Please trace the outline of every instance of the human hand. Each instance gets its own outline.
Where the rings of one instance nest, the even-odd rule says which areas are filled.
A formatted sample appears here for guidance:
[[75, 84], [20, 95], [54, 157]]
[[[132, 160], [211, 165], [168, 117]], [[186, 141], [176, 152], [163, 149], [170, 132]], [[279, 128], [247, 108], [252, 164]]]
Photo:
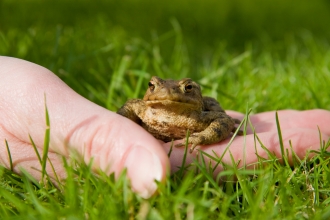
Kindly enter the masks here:
[[[290, 139], [294, 151], [299, 158], [304, 158], [309, 150], [318, 150], [320, 147], [320, 143], [318, 127], [320, 129], [323, 140], [327, 141], [330, 136], [330, 111], [322, 110], [308, 110], [304, 111], [288, 110], [280, 110], [278, 114], [284, 146], [291, 154], [289, 142]], [[253, 166], [258, 160], [255, 148], [256, 147], [258, 155], [267, 159], [267, 153], [257, 141], [256, 145], [254, 135], [252, 128], [248, 127], [246, 136], [236, 136], [234, 140], [225, 154], [222, 161], [227, 164], [232, 165], [231, 154], [236, 162], [240, 160], [239, 167], [244, 165], [242, 162], [245, 155], [246, 165]], [[263, 144], [269, 151], [275, 153], [277, 158], [282, 158], [281, 153], [275, 116], [275, 111], [254, 114], [249, 117], [257, 135]], [[182, 160], [184, 153], [184, 148], [173, 148], [170, 159], [172, 172], [177, 171], [182, 164]], [[220, 157], [225, 151], [230, 139], [227, 139], [219, 143], [207, 146], [201, 147], [201, 149], [210, 155], [214, 155], [214, 151]], [[244, 115], [240, 113], [232, 111], [225, 111], [234, 118], [243, 119]], [[194, 151], [193, 154], [187, 154], [186, 165], [191, 163], [194, 158], [197, 151]], [[169, 151], [171, 143], [166, 143], [164, 146], [166, 151]], [[215, 175], [221, 171], [222, 167], [218, 166]], [[206, 156], [204, 160], [210, 160]], [[290, 153], [289, 159], [292, 158]]]
[[[29, 136], [30, 134], [41, 155], [43, 149], [44, 135], [46, 130], [45, 111], [45, 96], [50, 119], [50, 146], [48, 156], [55, 168], [57, 175], [61, 178], [65, 178], [65, 169], [63, 168], [61, 155], [69, 159], [72, 153], [78, 153], [87, 164], [93, 159], [93, 170], [101, 170], [109, 174], [114, 172], [116, 177], [127, 167], [127, 174], [131, 181], [132, 189], [145, 198], [150, 197], [155, 191], [157, 186], [154, 180], [161, 181], [165, 179], [169, 164], [168, 158], [160, 143], [139, 126], [127, 119], [101, 107], [80, 96], [65, 84], [56, 76], [48, 70], [35, 64], [18, 59], [0, 56], [0, 163], [8, 169], [10, 166], [8, 154], [5, 144], [6, 139], [10, 148], [14, 172], [20, 173], [22, 167], [37, 179], [41, 179], [41, 167], [36, 154], [30, 142]], [[46, 170], [50, 176], [55, 177], [51, 168], [47, 163]]]
[[[118, 176], [123, 169], [127, 167], [127, 174], [135, 191], [146, 198], [153, 194], [156, 189], [155, 179], [159, 181], [164, 179], [169, 165], [167, 155], [161, 148], [160, 142], [156, 140], [136, 124], [118, 115], [100, 107], [78, 95], [53, 74], [44, 68], [34, 64], [14, 58], [0, 57], [0, 163], [9, 168], [8, 154], [4, 142], [5, 138], [9, 144], [15, 172], [20, 173], [21, 166], [39, 180], [41, 178], [40, 165], [29, 139], [29, 133], [41, 153], [46, 128], [44, 102], [44, 95], [46, 95], [51, 124], [50, 150], [48, 155], [54, 165], [58, 176], [65, 178], [65, 172], [59, 155], [69, 158], [73, 150], [82, 155], [85, 162], [89, 163], [93, 157], [93, 168], [96, 170], [100, 169], [107, 173], [114, 173]], [[308, 149], [319, 149], [319, 134], [316, 126], [319, 125], [324, 140], [328, 140], [330, 133], [330, 112], [323, 110], [297, 111], [287, 110], [278, 112], [282, 131], [285, 148], [289, 148], [288, 140], [292, 141], [293, 148], [298, 156], [304, 158]], [[259, 138], [265, 146], [279, 158], [281, 157], [275, 120], [275, 112], [267, 112], [250, 116], [251, 121]], [[253, 131], [248, 127], [247, 136], [239, 136], [235, 138], [228, 151], [223, 158], [223, 162], [231, 164], [229, 150], [236, 162], [246, 156], [246, 164], [252, 164], [258, 160], [255, 153]], [[174, 148], [170, 157], [172, 171], [176, 171], [182, 162], [184, 148]], [[229, 139], [220, 143], [202, 147], [201, 149], [212, 155], [213, 151], [220, 155], [224, 152]], [[226, 112], [234, 118], [244, 118], [242, 114], [235, 112]], [[257, 144], [258, 155], [266, 157], [266, 152]], [[188, 154], [186, 164], [191, 163], [196, 151], [192, 154]], [[168, 153], [171, 143], [164, 143], [163, 147]], [[52, 171], [48, 164], [47, 169], [48, 175], [53, 176]], [[246, 150], [244, 153], [244, 137], [245, 139]], [[217, 171], [221, 172], [221, 166]]]

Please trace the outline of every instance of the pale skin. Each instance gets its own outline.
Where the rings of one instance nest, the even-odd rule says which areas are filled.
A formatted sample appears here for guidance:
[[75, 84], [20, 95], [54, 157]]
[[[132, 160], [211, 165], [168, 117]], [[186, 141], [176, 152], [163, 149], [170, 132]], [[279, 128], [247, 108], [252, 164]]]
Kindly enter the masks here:
[[[42, 152], [45, 129], [45, 96], [50, 117], [51, 127], [51, 138], [49, 156], [59, 176], [65, 179], [65, 171], [62, 165], [61, 155], [70, 159], [74, 152], [78, 153], [87, 164], [94, 158], [93, 167], [95, 171], [101, 170], [109, 174], [114, 172], [117, 176], [125, 167], [133, 189], [143, 197], [148, 199], [156, 190], [156, 185], [153, 180], [163, 181], [169, 171], [175, 172], [181, 164], [184, 148], [174, 148], [169, 159], [167, 155], [171, 143], [163, 143], [157, 140], [143, 129], [133, 122], [117, 114], [92, 103], [75, 92], [50, 71], [38, 65], [18, 59], [0, 56], [0, 164], [9, 169], [9, 161], [5, 143], [7, 139], [10, 148], [15, 172], [20, 173], [22, 166], [36, 178], [40, 180], [40, 165], [29, 139], [29, 133], [41, 153]], [[299, 157], [303, 158], [308, 150], [319, 150], [319, 140], [318, 125], [322, 133], [322, 137], [326, 142], [330, 135], [330, 112], [325, 110], [312, 110], [304, 111], [284, 110], [278, 112], [285, 146], [288, 149], [290, 139], [294, 150]], [[266, 112], [253, 115], [250, 118], [257, 134], [265, 146], [281, 158], [274, 112]], [[230, 151], [236, 161], [242, 160], [245, 155], [247, 165], [257, 161], [254, 144], [254, 138], [252, 130], [248, 129], [246, 136], [236, 137], [230, 147]], [[220, 143], [207, 146], [201, 146], [200, 149], [210, 154], [214, 151], [219, 155], [224, 151], [229, 139]], [[238, 112], [226, 111], [233, 118], [243, 119], [244, 115]], [[188, 154], [187, 165], [196, 156], [196, 150], [192, 154]], [[266, 158], [266, 153], [257, 145], [258, 154]], [[231, 163], [230, 154], [226, 153], [224, 157], [224, 162]], [[48, 173], [52, 175], [51, 168], [47, 166]], [[244, 138], [246, 145], [244, 153]], [[221, 173], [221, 167], [216, 171]], [[174, 143], [180, 143], [179, 139]]]

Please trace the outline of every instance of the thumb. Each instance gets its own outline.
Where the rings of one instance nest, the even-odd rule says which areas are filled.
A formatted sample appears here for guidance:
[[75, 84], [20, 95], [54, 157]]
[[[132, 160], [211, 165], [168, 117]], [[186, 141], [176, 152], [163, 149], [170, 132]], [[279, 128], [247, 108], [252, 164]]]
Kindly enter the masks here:
[[[0, 135], [0, 145], [1, 153], [5, 148], [3, 139], [8, 140], [11, 151], [15, 157], [13, 164], [18, 167], [24, 164], [25, 168], [36, 164], [31, 157], [34, 152], [31, 146], [28, 134], [32, 137], [37, 147], [42, 151], [44, 134], [46, 128], [45, 115], [45, 94], [46, 96], [51, 128], [50, 147], [50, 154], [58, 154], [69, 158], [72, 150], [78, 152], [87, 164], [93, 160], [93, 169], [101, 170], [109, 174], [114, 172], [116, 177], [126, 168], [128, 177], [131, 181], [132, 188], [144, 198], [150, 197], [156, 190], [155, 180], [160, 181], [164, 180], [169, 166], [168, 157], [158, 141], [133, 122], [119, 115], [109, 111], [95, 104], [80, 96], [47, 69], [32, 63], [14, 58], [0, 57], [0, 78], [3, 78], [0, 82]], [[4, 164], [8, 162], [5, 158], [0, 158], [0, 162]], [[61, 163], [60, 160], [55, 159], [53, 163]], [[62, 168], [58, 168], [57, 172], [64, 172]], [[55, 164], [55, 167], [62, 167], [58, 164]]]
[[169, 166], [168, 158], [160, 143], [144, 130], [133, 122], [123, 117], [111, 112], [105, 112], [104, 115], [100, 113], [84, 120], [78, 120], [77, 126], [72, 127], [66, 138], [66, 143], [83, 156], [86, 163], [89, 163], [93, 158], [93, 168], [100, 169], [109, 174], [114, 172], [116, 177], [126, 168], [128, 177], [130, 178], [133, 190], [137, 192], [144, 198], [150, 197], [156, 190], [156, 185], [155, 180], [160, 181], [164, 180], [166, 175], [166, 170]]

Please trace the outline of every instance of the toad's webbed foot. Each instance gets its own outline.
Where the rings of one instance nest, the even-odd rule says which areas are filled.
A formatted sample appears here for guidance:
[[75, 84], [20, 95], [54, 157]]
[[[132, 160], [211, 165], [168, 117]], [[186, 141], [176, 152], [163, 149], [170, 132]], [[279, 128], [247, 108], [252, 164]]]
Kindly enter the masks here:
[[[189, 137], [187, 141], [183, 141], [182, 143], [174, 145], [176, 146], [174, 147], [181, 147], [186, 145], [187, 142], [190, 146], [190, 148], [189, 152], [192, 153], [197, 146], [200, 145], [207, 145], [217, 143], [221, 141], [226, 139], [230, 134], [231, 132], [235, 133], [237, 129], [234, 125], [241, 122], [241, 121], [237, 119], [233, 119], [228, 116], [227, 118], [219, 118], [213, 121], [205, 130], [200, 132], [194, 133]], [[238, 135], [242, 135], [243, 131], [239, 130], [237, 133]]]
[[187, 142], [189, 146], [190, 145], [191, 145], [189, 149], [189, 153], [192, 153], [197, 146], [199, 145], [203, 145], [203, 143], [202, 138], [196, 137], [197, 136], [192, 136], [188, 138], [188, 141], [184, 141], [181, 143], [175, 145], [175, 147], [182, 147], [186, 145]]

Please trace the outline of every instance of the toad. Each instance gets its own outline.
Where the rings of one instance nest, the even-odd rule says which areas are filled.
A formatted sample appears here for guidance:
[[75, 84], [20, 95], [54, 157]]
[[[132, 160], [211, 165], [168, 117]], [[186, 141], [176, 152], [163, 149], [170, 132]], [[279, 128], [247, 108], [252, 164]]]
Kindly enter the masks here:
[[[128, 101], [119, 109], [117, 113], [132, 120], [141, 126], [156, 138], [166, 142], [186, 138], [188, 129], [190, 135], [187, 141], [190, 146], [190, 154], [194, 150], [197, 145], [206, 145], [219, 142], [227, 138], [230, 134], [236, 130], [235, 124], [240, 123], [240, 120], [233, 118], [226, 114], [218, 102], [214, 98], [202, 96], [200, 85], [188, 78], [180, 80], [174, 80], [170, 79], [164, 80], [153, 75], [148, 85], [149, 86], [142, 100], [140, 99], [133, 99]], [[184, 146], [186, 142], [184, 139], [182, 143], [175, 145], [177, 147]]]

